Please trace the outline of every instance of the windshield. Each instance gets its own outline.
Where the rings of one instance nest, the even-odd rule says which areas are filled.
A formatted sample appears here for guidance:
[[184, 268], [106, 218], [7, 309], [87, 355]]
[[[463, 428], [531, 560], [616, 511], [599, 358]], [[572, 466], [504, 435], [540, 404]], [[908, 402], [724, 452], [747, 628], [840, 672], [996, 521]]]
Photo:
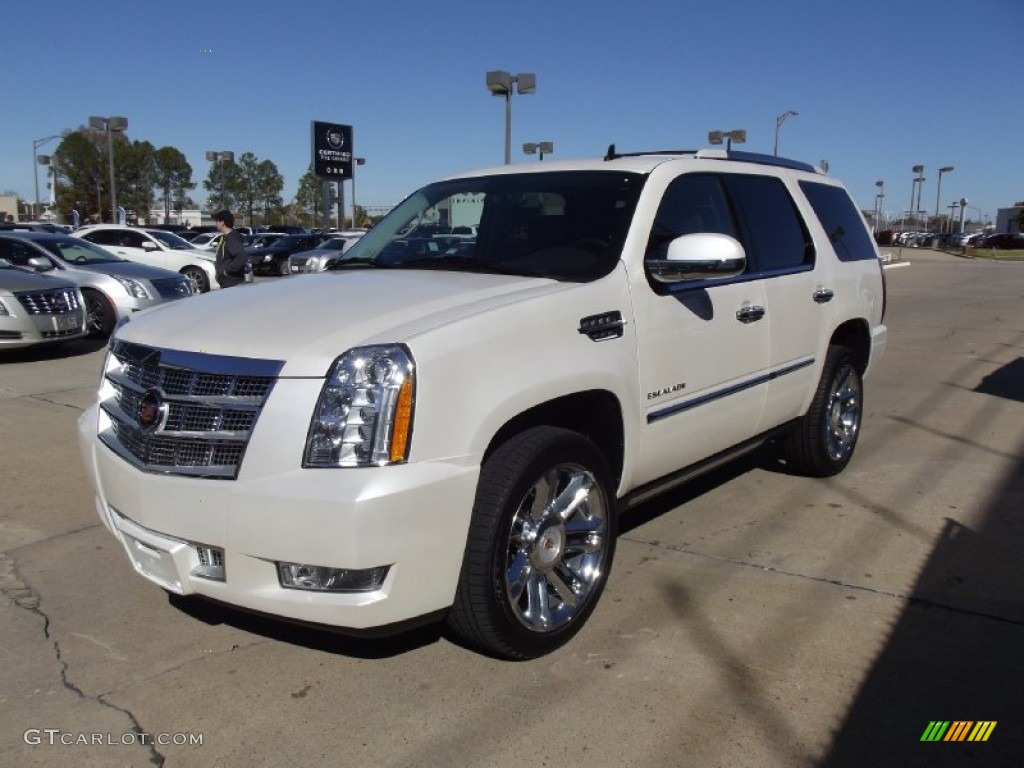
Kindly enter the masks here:
[[148, 234], [174, 250], [189, 250], [193, 249], [193, 245], [179, 236], [167, 231], [159, 230], [145, 230]]
[[125, 260], [104, 249], [88, 241], [77, 238], [68, 237], [66, 238], [37, 240], [36, 243], [65, 262], [77, 265], [83, 265], [107, 263], [124, 261]]
[[498, 175], [438, 182], [413, 194], [352, 246], [330, 269], [339, 270], [354, 266], [496, 272], [574, 281], [594, 280], [610, 272], [621, 256], [621, 249], [644, 179], [642, 175], [610, 171], [561, 171]]

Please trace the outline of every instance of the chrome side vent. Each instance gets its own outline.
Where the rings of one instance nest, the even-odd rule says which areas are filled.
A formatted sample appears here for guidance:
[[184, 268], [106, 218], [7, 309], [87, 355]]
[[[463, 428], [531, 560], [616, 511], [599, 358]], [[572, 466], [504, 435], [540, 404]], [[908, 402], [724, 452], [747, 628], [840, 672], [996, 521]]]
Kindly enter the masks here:
[[580, 319], [579, 333], [584, 334], [594, 341], [601, 341], [623, 337], [625, 322], [620, 311], [612, 311], [589, 316]]

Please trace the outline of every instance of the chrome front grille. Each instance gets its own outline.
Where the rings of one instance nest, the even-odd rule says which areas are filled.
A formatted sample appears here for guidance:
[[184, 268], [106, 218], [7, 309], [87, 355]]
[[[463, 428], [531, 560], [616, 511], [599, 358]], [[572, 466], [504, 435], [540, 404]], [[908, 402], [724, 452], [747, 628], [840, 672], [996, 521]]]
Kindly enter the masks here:
[[73, 313], [80, 309], [77, 290], [60, 288], [43, 291], [26, 291], [14, 293], [17, 298], [29, 315], [61, 315]]
[[102, 409], [109, 418], [109, 426], [101, 429], [100, 439], [125, 459], [145, 471], [226, 479], [236, 478], [244, 453], [258, 418], [283, 362], [164, 350], [117, 341], [113, 345], [105, 375], [106, 383]]

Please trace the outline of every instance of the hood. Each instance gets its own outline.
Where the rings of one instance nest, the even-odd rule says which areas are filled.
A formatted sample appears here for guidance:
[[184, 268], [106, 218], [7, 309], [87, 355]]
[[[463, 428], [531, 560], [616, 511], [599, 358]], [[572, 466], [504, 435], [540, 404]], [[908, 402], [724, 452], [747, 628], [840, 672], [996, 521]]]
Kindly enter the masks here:
[[152, 346], [233, 356], [286, 361], [281, 376], [323, 378], [332, 362], [347, 349], [365, 344], [405, 342], [430, 330], [500, 306], [570, 289], [574, 284], [536, 278], [443, 271], [397, 270], [346, 270], [239, 286], [159, 306], [138, 316], [119, 330], [118, 338]]
[[63, 288], [76, 288], [73, 284], [66, 280], [24, 269], [13, 267], [0, 268], [0, 291], [7, 292], [48, 290]]
[[216, 262], [216, 252], [212, 250], [192, 249], [187, 250], [182, 250], [172, 251], [172, 252], [206, 260], [212, 262]]
[[180, 273], [135, 262], [123, 261], [125, 262], [110, 262], [88, 265], [68, 265], [68, 271], [77, 270], [100, 274], [146, 280], [177, 278], [181, 277]]

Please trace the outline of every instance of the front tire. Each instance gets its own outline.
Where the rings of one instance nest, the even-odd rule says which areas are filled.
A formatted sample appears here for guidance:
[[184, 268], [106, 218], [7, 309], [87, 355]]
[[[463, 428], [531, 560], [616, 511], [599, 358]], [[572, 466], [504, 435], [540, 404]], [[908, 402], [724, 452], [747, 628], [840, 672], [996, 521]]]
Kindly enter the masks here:
[[277, 263], [276, 268], [278, 276], [286, 276], [290, 275], [290, 261], [287, 257]]
[[201, 268], [193, 266], [188, 266], [181, 270], [181, 274], [186, 277], [192, 287], [193, 293], [204, 293], [210, 290], [209, 278]]
[[116, 312], [108, 299], [101, 292], [86, 289], [82, 291], [85, 304], [88, 335], [106, 338], [110, 335], [116, 323]]
[[563, 645], [579, 631], [593, 610], [606, 583], [614, 553], [617, 530], [616, 512], [608, 481], [609, 474], [603, 456], [591, 442], [573, 431], [551, 427], [536, 427], [519, 434], [500, 446], [482, 466], [457, 594], [448, 619], [449, 627], [467, 643], [497, 657], [520, 660], [539, 657]]
[[820, 381], [809, 409], [783, 444], [783, 451], [788, 467], [798, 473], [810, 476], [825, 477], [836, 475], [844, 469], [851, 459], [859, 436], [863, 410], [863, 385], [859, 367], [851, 350], [842, 346], [829, 346]]

